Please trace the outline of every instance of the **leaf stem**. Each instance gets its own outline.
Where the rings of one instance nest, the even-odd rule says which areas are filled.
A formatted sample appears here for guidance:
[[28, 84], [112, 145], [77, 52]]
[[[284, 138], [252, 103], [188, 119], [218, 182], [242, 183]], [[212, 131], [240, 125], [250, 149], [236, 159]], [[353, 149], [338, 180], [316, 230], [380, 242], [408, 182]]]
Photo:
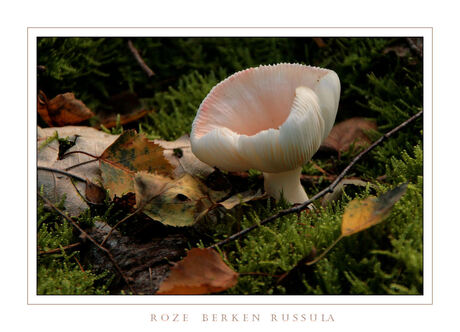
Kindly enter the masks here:
[[343, 238], [343, 235], [341, 235], [329, 246], [318, 256], [313, 260], [305, 263], [307, 265], [312, 265], [316, 263], [321, 259]]

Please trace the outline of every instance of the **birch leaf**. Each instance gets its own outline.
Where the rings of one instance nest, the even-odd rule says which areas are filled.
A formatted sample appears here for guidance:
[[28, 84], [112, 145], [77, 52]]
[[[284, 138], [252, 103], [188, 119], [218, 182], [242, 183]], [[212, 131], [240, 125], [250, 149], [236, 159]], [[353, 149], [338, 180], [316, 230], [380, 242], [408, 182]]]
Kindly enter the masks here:
[[345, 209], [342, 222], [342, 228], [341, 230], [342, 236], [349, 236], [364, 230], [381, 222], [389, 215], [393, 206], [404, 194], [407, 188], [407, 184], [404, 184], [378, 197], [371, 196], [363, 200], [355, 199], [350, 202]]
[[225, 264], [219, 254], [214, 249], [204, 249], [194, 248], [189, 251], [184, 259], [175, 264], [171, 269], [170, 275], [160, 284], [160, 288], [156, 294], [180, 294], [184, 295], [193, 294], [207, 294], [221, 292], [234, 286], [237, 282], [238, 278], [238, 274]]

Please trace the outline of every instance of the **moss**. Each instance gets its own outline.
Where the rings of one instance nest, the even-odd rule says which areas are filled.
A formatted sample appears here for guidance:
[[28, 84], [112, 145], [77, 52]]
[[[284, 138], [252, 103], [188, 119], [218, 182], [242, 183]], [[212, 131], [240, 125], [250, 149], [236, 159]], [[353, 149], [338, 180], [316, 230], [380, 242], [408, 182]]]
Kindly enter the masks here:
[[[156, 74], [149, 79], [133, 59], [125, 38], [40, 38], [38, 42], [38, 64], [46, 68], [39, 73], [39, 87], [48, 95], [71, 91], [93, 109], [106, 109], [110, 97], [124, 91], [134, 91], [145, 106], [155, 111], [138, 123], [139, 129], [151, 138], [174, 139], [188, 133], [199, 104], [213, 86], [229, 74], [248, 67], [281, 62], [296, 62], [326, 67], [335, 70], [340, 77], [342, 89], [337, 121], [357, 116], [375, 119], [379, 129], [368, 134], [373, 141], [423, 108], [423, 62], [408, 49], [407, 55], [399, 56], [391, 50], [393, 46], [408, 47], [404, 38], [322, 38], [326, 46], [320, 47], [312, 38], [132, 38], [133, 42], [146, 62]], [[372, 183], [376, 189], [347, 186], [340, 200], [323, 207], [317, 202], [315, 212], [286, 216], [249, 233], [246, 237], [219, 248], [229, 265], [241, 274], [238, 284], [225, 294], [421, 294], [423, 290], [423, 173], [422, 120], [417, 120], [372, 151], [355, 166], [348, 175], [362, 178]], [[351, 199], [384, 192], [404, 182], [409, 182], [408, 191], [395, 206], [387, 220], [375, 227], [341, 240], [325, 258], [308, 268], [296, 266], [298, 262], [316, 251], [317, 256], [338, 237], [343, 209]], [[107, 285], [110, 275], [97, 279], [87, 265], [84, 273], [70, 254], [39, 256], [39, 290], [43, 293], [105, 293], [111, 289]], [[220, 214], [214, 228], [207, 230], [208, 237], [202, 239], [197, 245], [206, 246], [275, 213], [288, 205], [269, 200], [265, 202], [253, 202]], [[49, 249], [63, 247], [77, 240], [69, 225], [39, 204], [39, 245]], [[339, 156], [318, 153], [303, 169], [304, 174], [321, 176], [305, 188], [311, 196], [330, 183], [317, 166], [331, 174], [337, 174], [353, 159], [357, 152], [346, 151]], [[89, 210], [79, 221], [90, 225], [96, 217], [112, 224], [123, 217], [109, 205], [97, 213]], [[248, 184], [260, 187], [259, 172], [251, 170]], [[277, 278], [295, 267], [287, 279], [279, 283]], [[124, 130], [118, 125], [116, 132]]]
[[[42, 295], [52, 294], [59, 295], [107, 294], [111, 279], [108, 272], [97, 275], [93, 274], [88, 266], [84, 270], [79, 261], [79, 251], [73, 251], [67, 252], [64, 247], [74, 244], [80, 240], [73, 230], [73, 226], [66, 220], [53, 211], [49, 211], [45, 206], [41, 200], [38, 201], [37, 240], [38, 248], [39, 252], [38, 256], [37, 283], [37, 294]], [[87, 212], [82, 214], [77, 221], [81, 227], [91, 227], [93, 220]], [[58, 207], [62, 210], [65, 198], [64, 196]], [[55, 249], [61, 249], [56, 252], [52, 251]]]
[[[423, 213], [423, 183], [421, 175], [422, 165], [421, 150], [418, 144], [410, 153], [404, 152], [401, 158], [392, 158], [387, 166], [389, 174], [397, 174], [391, 184], [380, 184], [377, 194], [381, 194], [404, 181], [409, 181], [408, 190], [401, 200], [396, 204], [388, 218], [381, 224], [370, 229], [343, 239], [326, 257], [308, 269], [296, 279], [295, 294], [421, 294], [423, 290], [422, 274], [423, 270]], [[282, 294], [292, 292], [292, 285], [277, 284], [278, 277], [292, 269], [315, 248], [319, 254], [340, 235], [341, 219], [344, 208], [351, 199], [357, 197], [365, 197], [370, 194], [370, 188], [352, 197], [347, 195], [340, 201], [310, 213], [286, 216], [249, 234], [246, 238], [224, 248], [228, 261], [235, 270], [242, 274], [237, 286], [227, 292], [229, 294]], [[274, 213], [285, 206], [279, 205], [274, 208], [267, 206], [253, 206], [241, 216], [241, 227], [247, 227]], [[228, 230], [220, 229], [215, 236], [222, 237], [228, 234]], [[232, 218], [227, 218], [227, 228]]]

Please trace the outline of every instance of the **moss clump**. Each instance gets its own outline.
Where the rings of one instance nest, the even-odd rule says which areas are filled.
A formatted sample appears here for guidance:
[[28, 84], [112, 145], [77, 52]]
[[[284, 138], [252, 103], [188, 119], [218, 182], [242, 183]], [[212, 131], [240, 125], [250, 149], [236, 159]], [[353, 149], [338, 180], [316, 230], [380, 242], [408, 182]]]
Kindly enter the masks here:
[[[90, 268], [84, 269], [79, 261], [79, 251], [74, 251], [68, 254], [64, 248], [79, 241], [78, 237], [73, 231], [73, 226], [65, 219], [54, 212], [47, 210], [40, 199], [38, 205], [37, 238], [38, 245], [37, 294], [42, 295], [54, 294], [55, 295], [74, 295], [107, 294], [109, 284], [111, 279], [108, 272], [96, 275], [91, 272]], [[93, 222], [85, 212], [79, 219], [79, 224], [83, 227], [88, 227]], [[65, 197], [57, 207], [63, 210], [63, 204]], [[61, 249], [56, 252], [52, 250]]]

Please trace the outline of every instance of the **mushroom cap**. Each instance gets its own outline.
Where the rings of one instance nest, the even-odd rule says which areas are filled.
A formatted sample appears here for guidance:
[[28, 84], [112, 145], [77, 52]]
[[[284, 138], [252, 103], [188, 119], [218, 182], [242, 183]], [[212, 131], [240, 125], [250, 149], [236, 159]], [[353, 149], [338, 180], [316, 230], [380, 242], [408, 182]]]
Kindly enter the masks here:
[[215, 86], [202, 102], [192, 125], [191, 140], [192, 151], [203, 162], [227, 171], [242, 171], [252, 168], [271, 173], [282, 172], [300, 167], [308, 161], [318, 149], [331, 130], [335, 120], [340, 96], [340, 82], [336, 73], [330, 70], [298, 64], [283, 64], [265, 65], [237, 72]]

